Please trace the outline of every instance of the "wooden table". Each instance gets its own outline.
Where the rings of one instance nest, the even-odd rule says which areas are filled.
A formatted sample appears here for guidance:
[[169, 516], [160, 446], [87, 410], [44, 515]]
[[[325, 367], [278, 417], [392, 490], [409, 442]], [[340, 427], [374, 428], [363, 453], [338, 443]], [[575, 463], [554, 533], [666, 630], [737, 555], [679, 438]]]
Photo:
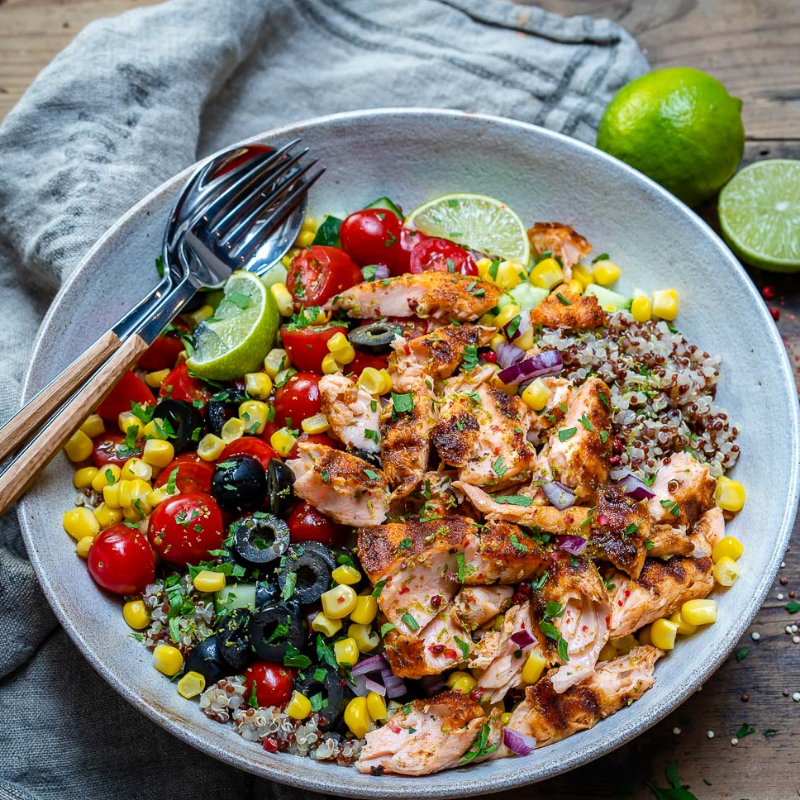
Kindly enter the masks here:
[[[701, 800], [787, 800], [800, 796], [800, 763], [796, 735], [800, 734], [800, 702], [793, 702], [791, 695], [800, 691], [800, 648], [783, 629], [793, 620], [800, 625], [800, 614], [791, 617], [783, 607], [795, 589], [800, 593], [800, 545], [796, 545], [751, 630], [761, 635], [757, 642], [748, 635], [739, 646], [751, 650], [741, 663], [733, 656], [699, 692], [663, 722], [615, 753], [562, 777], [504, 796], [510, 798], [581, 800], [589, 798], [628, 798], [638, 800], [651, 797], [646, 781], [665, 787], [664, 768], [670, 760], [677, 760], [681, 778]], [[564, 14], [589, 14], [617, 19], [637, 36], [654, 68], [686, 65], [705, 70], [722, 80], [744, 103], [743, 114], [748, 135], [745, 160], [782, 157], [800, 158], [800, 0], [537, 0], [542, 7]], [[147, 0], [0, 0], [0, 119], [7, 113], [36, 74], [89, 21], [158, 1]], [[780, 312], [779, 326], [796, 370], [800, 363], [800, 281], [752, 271], [757, 285], [774, 287], [775, 299], [769, 304]], [[743, 723], [757, 730], [732, 747], [731, 740]], [[703, 212], [710, 223], [716, 224], [713, 202]]]

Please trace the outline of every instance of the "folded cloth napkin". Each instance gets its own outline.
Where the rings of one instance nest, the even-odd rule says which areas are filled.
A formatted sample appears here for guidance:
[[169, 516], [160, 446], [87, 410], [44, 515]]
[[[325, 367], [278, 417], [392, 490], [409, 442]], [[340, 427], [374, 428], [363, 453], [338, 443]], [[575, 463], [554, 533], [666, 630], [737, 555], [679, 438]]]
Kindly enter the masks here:
[[[133, 203], [187, 165], [218, 148], [284, 123], [329, 113], [373, 107], [404, 106], [446, 107], [498, 114], [539, 124], [591, 142], [603, 108], [618, 88], [647, 70], [647, 63], [632, 37], [614, 22], [586, 17], [562, 18], [534, 7], [492, 0], [175, 0], [91, 24], [44, 70], [0, 128], [0, 277], [4, 319], [0, 357], [0, 418], [5, 420], [18, 405], [21, 376], [38, 323], [57, 289], [95, 240]], [[0, 529], [0, 798], [154, 800], [206, 797], [304, 797], [306, 793], [271, 784], [226, 766], [175, 740], [124, 702], [91, 670], [56, 623], [26, 559], [15, 516], [6, 515]]]

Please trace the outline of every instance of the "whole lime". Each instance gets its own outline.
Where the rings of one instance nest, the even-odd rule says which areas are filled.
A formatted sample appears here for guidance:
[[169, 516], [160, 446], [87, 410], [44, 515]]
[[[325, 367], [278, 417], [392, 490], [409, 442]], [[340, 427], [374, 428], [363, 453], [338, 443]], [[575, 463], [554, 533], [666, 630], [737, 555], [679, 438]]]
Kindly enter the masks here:
[[655, 180], [690, 206], [695, 206], [717, 193], [734, 174], [743, 154], [744, 132], [741, 116], [741, 100], [731, 96], [720, 82], [704, 72], [689, 68], [671, 68], [648, 73], [623, 87], [606, 108], [598, 130], [597, 147], [627, 163]]

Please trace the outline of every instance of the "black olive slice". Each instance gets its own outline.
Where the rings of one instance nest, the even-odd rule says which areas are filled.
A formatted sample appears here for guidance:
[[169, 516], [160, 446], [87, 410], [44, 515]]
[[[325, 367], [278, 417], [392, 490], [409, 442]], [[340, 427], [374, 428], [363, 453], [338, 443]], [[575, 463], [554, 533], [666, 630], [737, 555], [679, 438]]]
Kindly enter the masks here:
[[336, 567], [335, 557], [327, 547], [316, 542], [290, 545], [277, 571], [278, 584], [283, 596], [295, 599], [304, 606], [318, 601], [322, 594], [330, 588], [332, 570]]
[[212, 492], [220, 507], [232, 513], [247, 513], [261, 508], [264, 504], [267, 492], [267, 481], [265, 471], [259, 460], [243, 454], [230, 457], [216, 466], [212, 481]]
[[252, 654], [250, 646], [249, 629], [251, 613], [248, 609], [237, 608], [224, 616], [219, 623], [217, 636], [219, 653], [223, 661], [235, 672], [240, 672], [248, 666], [252, 660]]
[[273, 514], [280, 515], [287, 510], [293, 499], [293, 485], [295, 480], [293, 471], [281, 461], [277, 459], [271, 459], [268, 464], [267, 475], [267, 491], [269, 506]]
[[231, 531], [234, 535], [233, 549], [239, 560], [254, 566], [260, 566], [276, 560], [284, 554], [289, 546], [290, 532], [287, 523], [273, 515], [257, 511], [255, 516], [242, 518], [232, 524]]
[[217, 681], [222, 677], [230, 672], [220, 655], [217, 636], [213, 635], [198, 643], [192, 650], [185, 662], [185, 672], [195, 671], [206, 679], [206, 687]]
[[398, 336], [402, 335], [402, 329], [398, 324], [385, 321], [379, 321], [355, 328], [348, 333], [348, 338], [351, 344], [363, 352], [374, 355], [381, 355], [391, 353], [391, 342]]
[[346, 705], [352, 695], [340, 677], [338, 672], [327, 666], [318, 666], [303, 671], [295, 680], [294, 685], [296, 689], [314, 702], [320, 707], [318, 712], [324, 720], [320, 719], [318, 725], [320, 731], [327, 731], [333, 728], [339, 720], [344, 711]]
[[360, 449], [353, 449], [348, 451], [350, 453], [355, 456], [380, 469], [382, 469], [382, 461], [379, 453], [373, 453]]
[[274, 661], [282, 661], [287, 651], [287, 645], [291, 644], [299, 650], [305, 643], [307, 628], [307, 622], [296, 603], [276, 603], [261, 609], [251, 618], [249, 626], [249, 637], [252, 648], [259, 657]]
[[158, 403], [153, 414], [153, 420], [160, 422], [166, 436], [177, 453], [186, 449], [191, 445], [195, 447], [202, 435], [203, 420], [198, 410], [190, 403], [184, 401], [169, 399], [165, 399]]

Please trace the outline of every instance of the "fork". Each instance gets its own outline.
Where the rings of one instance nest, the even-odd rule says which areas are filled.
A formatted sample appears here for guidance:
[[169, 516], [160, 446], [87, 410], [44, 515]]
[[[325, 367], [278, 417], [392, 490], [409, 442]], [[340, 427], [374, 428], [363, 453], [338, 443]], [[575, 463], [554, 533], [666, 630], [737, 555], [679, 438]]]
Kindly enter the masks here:
[[[113, 355], [51, 419], [0, 475], [0, 515], [6, 512], [73, 434], [90, 409], [95, 407], [110, 391], [114, 384], [129, 370], [175, 315], [179, 313], [199, 289], [217, 288], [235, 269], [246, 269], [255, 264], [262, 274], [274, 265], [293, 243], [284, 234], [281, 238], [281, 223], [303, 203], [310, 188], [324, 174], [324, 167], [308, 176], [316, 161], [300, 167], [299, 162], [307, 150], [289, 159], [281, 158], [295, 142], [278, 151], [247, 163], [237, 179], [177, 225], [176, 236], [164, 247], [170, 281], [177, 280], [148, 313], [141, 326], [116, 346]], [[79, 381], [74, 378], [74, 373], [91, 374], [85, 354], [77, 359], [79, 369], [58, 377], [52, 384], [52, 391], [68, 397]], [[42, 417], [40, 404], [33, 406], [33, 418], [30, 404], [20, 412], [23, 426], [31, 431]], [[276, 231], [280, 240], [279, 254], [270, 261], [262, 255]], [[275, 183], [283, 175], [283, 182]]]

